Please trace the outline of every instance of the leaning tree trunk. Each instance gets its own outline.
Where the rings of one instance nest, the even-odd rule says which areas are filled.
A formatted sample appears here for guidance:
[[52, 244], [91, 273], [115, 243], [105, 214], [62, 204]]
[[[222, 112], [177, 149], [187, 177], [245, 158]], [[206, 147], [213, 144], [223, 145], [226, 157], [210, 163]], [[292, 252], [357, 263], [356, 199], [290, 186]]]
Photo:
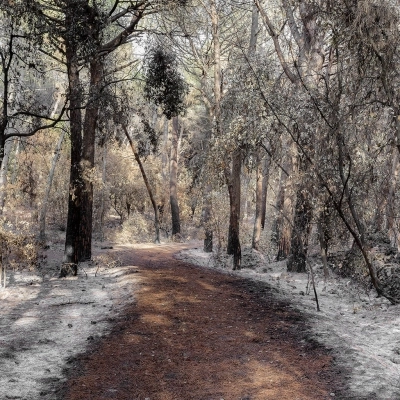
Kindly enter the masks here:
[[178, 152], [178, 144], [179, 128], [178, 117], [173, 117], [172, 126], [171, 145], [170, 168], [170, 202], [172, 222], [172, 236], [176, 237], [180, 235], [180, 214], [179, 207], [177, 190], [178, 168], [177, 162]]
[[234, 260], [233, 269], [236, 270], [241, 268], [241, 249], [239, 232], [240, 234], [240, 217], [241, 177], [242, 153], [240, 149], [237, 149], [233, 154], [231, 175], [229, 176], [228, 186], [230, 205], [230, 215], [227, 250], [227, 253], [234, 256]]
[[45, 236], [46, 226], [46, 219], [47, 209], [55, 171], [56, 166], [60, 157], [61, 149], [65, 134], [65, 131], [63, 130], [60, 136], [55, 150], [53, 160], [52, 158], [52, 163], [47, 182], [46, 188], [45, 195], [43, 199], [39, 215], [39, 241], [43, 244], [45, 244], [46, 234]]
[[155, 243], [160, 243], [160, 232], [159, 215], [159, 211], [149, 182], [142, 163], [140, 159], [139, 155], [135, 148], [132, 140], [128, 132], [127, 128], [123, 125], [123, 129], [126, 137], [129, 143], [133, 153], [136, 161], [138, 164], [147, 190], [153, 207], [155, 218], [154, 217], [155, 228], [155, 232], [156, 236], [155, 239]]

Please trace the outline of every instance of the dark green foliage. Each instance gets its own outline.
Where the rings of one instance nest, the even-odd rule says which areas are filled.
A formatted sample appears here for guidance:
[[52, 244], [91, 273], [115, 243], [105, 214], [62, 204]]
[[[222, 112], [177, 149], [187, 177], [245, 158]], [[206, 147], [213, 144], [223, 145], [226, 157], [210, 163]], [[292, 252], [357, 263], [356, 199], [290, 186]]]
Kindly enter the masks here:
[[175, 55], [166, 51], [159, 46], [150, 50], [146, 63], [146, 82], [144, 90], [145, 96], [147, 100], [152, 101], [157, 105], [161, 106], [164, 114], [169, 119], [182, 113], [185, 111], [184, 98], [188, 90], [185, 82], [177, 70], [177, 64]]

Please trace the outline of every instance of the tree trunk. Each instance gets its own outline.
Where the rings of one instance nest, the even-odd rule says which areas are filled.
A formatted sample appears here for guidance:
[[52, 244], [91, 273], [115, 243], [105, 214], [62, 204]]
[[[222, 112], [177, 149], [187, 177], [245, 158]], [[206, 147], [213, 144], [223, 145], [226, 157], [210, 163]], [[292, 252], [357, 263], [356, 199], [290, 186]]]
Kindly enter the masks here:
[[397, 148], [393, 150], [392, 161], [392, 166], [391, 177], [389, 181], [389, 189], [387, 198], [386, 209], [386, 229], [390, 237], [392, 246], [398, 249], [399, 247], [399, 235], [398, 228], [395, 216], [396, 212], [395, 207], [395, 196], [398, 180], [400, 170], [399, 155]]
[[92, 236], [93, 210], [93, 179], [95, 155], [95, 143], [97, 122], [99, 114], [99, 99], [101, 88], [101, 83], [103, 75], [103, 68], [102, 61], [96, 58], [90, 64], [90, 79], [89, 102], [85, 112], [85, 116], [82, 146], [82, 162], [83, 184], [81, 203], [82, 210], [81, 215], [80, 232], [81, 242], [79, 260], [84, 261], [91, 259]]
[[135, 148], [132, 140], [125, 126], [122, 127], [127, 138], [133, 153], [136, 161], [138, 164], [147, 190], [153, 207], [155, 218], [155, 243], [160, 243], [159, 215], [159, 211], [155, 200], [153, 194], [151, 187], [144, 169], [143, 165], [137, 152]]
[[173, 117], [172, 124], [171, 148], [170, 165], [170, 200], [172, 223], [172, 236], [175, 237], [180, 235], [180, 219], [178, 198], [177, 189], [177, 185], [178, 167], [177, 163], [178, 151], [178, 144], [179, 126], [178, 117]]
[[102, 186], [101, 195], [100, 216], [100, 240], [104, 242], [104, 226], [105, 204], [105, 193], [106, 177], [107, 155], [107, 146], [105, 142], [103, 146], [102, 165]]
[[221, 131], [221, 115], [222, 83], [221, 78], [222, 74], [221, 59], [221, 46], [219, 34], [219, 18], [217, 10], [216, 1], [212, 0], [210, 2], [211, 13], [210, 11], [212, 26], [213, 47], [214, 53], [214, 111], [213, 109], [214, 116], [214, 120], [216, 135], [220, 137]]
[[11, 184], [15, 184], [17, 177], [19, 165], [19, 155], [21, 142], [21, 138], [19, 136], [17, 139], [17, 145], [16, 145], [14, 161], [12, 172], [11, 180]]
[[255, 4], [253, 5], [252, 16], [251, 33], [250, 37], [249, 50], [249, 55], [255, 54], [257, 42], [258, 27], [259, 23], [258, 22], [259, 16], [259, 12], [257, 7]]
[[211, 194], [212, 190], [211, 185], [207, 184], [204, 189], [203, 196], [203, 203], [202, 216], [204, 231], [204, 244], [203, 248], [205, 253], [211, 253], [213, 250], [213, 240], [212, 217], [212, 205]]
[[294, 173], [297, 167], [296, 161], [297, 157], [294, 144], [292, 146], [284, 158], [283, 169], [288, 172], [288, 174], [284, 173], [281, 169], [278, 193], [275, 207], [277, 212], [277, 215], [272, 228], [273, 241], [277, 244], [277, 253], [276, 260], [279, 261], [287, 258], [290, 252], [290, 246], [293, 222], [293, 199], [294, 195], [293, 186]]
[[267, 185], [269, 173], [268, 168], [268, 159], [270, 158], [265, 155], [261, 157], [260, 150], [257, 155], [256, 183], [256, 205], [254, 226], [253, 233], [252, 244], [252, 248], [259, 251], [259, 243], [263, 226], [263, 218], [265, 224], [265, 217], [267, 189]]
[[262, 189], [261, 210], [261, 229], [264, 230], [265, 226], [266, 215], [267, 197], [268, 192], [269, 174], [270, 164], [271, 160], [269, 156], [268, 155], [264, 157], [264, 161], [262, 179]]
[[287, 270], [291, 272], [306, 272], [306, 266], [308, 243], [312, 211], [312, 205], [309, 198], [309, 194], [305, 190], [303, 186], [298, 190], [295, 211], [294, 222], [291, 241], [291, 250], [288, 261]]
[[318, 237], [320, 246], [320, 252], [323, 265], [324, 275], [325, 281], [329, 276], [329, 272], [327, 258], [328, 248], [328, 244], [326, 240], [324, 225], [323, 215], [321, 215], [317, 224]]
[[59, 138], [54, 154], [52, 161], [51, 168], [49, 174], [44, 198], [43, 199], [39, 215], [39, 241], [43, 244], [45, 244], [46, 237], [45, 233], [46, 229], [46, 220], [47, 208], [51, 190], [55, 171], [56, 166], [60, 157], [61, 149], [65, 134], [65, 131], [63, 130]]
[[242, 222], [247, 222], [251, 213], [252, 195], [252, 191], [250, 190], [250, 186], [251, 178], [250, 173], [247, 171], [242, 174], [242, 180], [244, 189], [243, 194], [243, 201], [244, 203], [242, 207], [241, 218]]
[[169, 129], [169, 121], [165, 116], [164, 122], [163, 137], [162, 154], [162, 158], [161, 160], [162, 164], [162, 168], [161, 172], [162, 176], [162, 186], [161, 197], [159, 203], [159, 213], [160, 223], [163, 224], [164, 222], [164, 214], [165, 206], [167, 203], [167, 197], [169, 182], [168, 175], [169, 177], [169, 167], [168, 169], [169, 163], [168, 149]]
[[233, 269], [236, 270], [241, 268], [241, 249], [239, 232], [240, 234], [240, 211], [241, 189], [241, 176], [242, 154], [242, 150], [238, 149], [233, 153], [232, 166], [232, 170], [228, 185], [230, 205], [230, 215], [227, 250], [227, 253], [234, 256], [234, 262]]
[[4, 148], [4, 155], [2, 163], [0, 169], [0, 216], [1, 214], [2, 216], [5, 203], [7, 180], [8, 167], [10, 154], [12, 147], [13, 140], [11, 139], [10, 139], [6, 141]]
[[[65, 248], [63, 262], [67, 264], [76, 264], [79, 260], [79, 250], [81, 243], [79, 235], [80, 231], [81, 209], [82, 177], [81, 163], [82, 157], [81, 153], [82, 149], [82, 135], [81, 94], [79, 70], [80, 68], [76, 59], [77, 48], [67, 40], [66, 47], [67, 71], [68, 75], [69, 87], [70, 123], [71, 158], [67, 222]], [[64, 275], [63, 268], [60, 275]]]

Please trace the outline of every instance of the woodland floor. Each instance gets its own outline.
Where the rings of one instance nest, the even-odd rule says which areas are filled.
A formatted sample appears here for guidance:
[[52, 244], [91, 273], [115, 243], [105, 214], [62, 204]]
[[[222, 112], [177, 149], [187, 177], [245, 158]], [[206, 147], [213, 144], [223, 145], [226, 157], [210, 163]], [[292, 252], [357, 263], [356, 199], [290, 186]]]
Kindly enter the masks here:
[[271, 291], [267, 286], [193, 266], [173, 258], [171, 249], [165, 248], [125, 252], [119, 256], [123, 263], [138, 266], [140, 288], [136, 295], [136, 301], [127, 307], [109, 336], [97, 344], [79, 363], [78, 373], [69, 382], [65, 399], [72, 400], [97, 399], [157, 399], [162, 400], [185, 399], [321, 399], [329, 398], [335, 383], [335, 375], [331, 367], [331, 357], [313, 341], [306, 342], [306, 325], [302, 317], [283, 302], [275, 300]]
[[[116, 246], [111, 250], [96, 249], [95, 263], [80, 269], [78, 277], [62, 279], [57, 278], [58, 264], [48, 261], [56, 256], [49, 251], [47, 267], [40, 273], [15, 272], [9, 275], [8, 288], [0, 291], [0, 399], [91, 400], [103, 399], [134, 400], [202, 400], [329, 399], [399, 399], [391, 387], [381, 396], [370, 390], [371, 395], [359, 394], [349, 390], [347, 378], [351, 377], [353, 367], [358, 365], [352, 354], [353, 350], [339, 344], [328, 348], [316, 341], [309, 317], [292, 302], [283, 301], [280, 290], [264, 282], [193, 265], [175, 258], [174, 254], [185, 249], [200, 262], [199, 251], [182, 244]], [[377, 373], [375, 378], [386, 387], [384, 372]], [[338, 319], [330, 320], [331, 325], [338, 324]], [[381, 370], [388, 365], [380, 361]], [[337, 335], [332, 327], [332, 336]]]

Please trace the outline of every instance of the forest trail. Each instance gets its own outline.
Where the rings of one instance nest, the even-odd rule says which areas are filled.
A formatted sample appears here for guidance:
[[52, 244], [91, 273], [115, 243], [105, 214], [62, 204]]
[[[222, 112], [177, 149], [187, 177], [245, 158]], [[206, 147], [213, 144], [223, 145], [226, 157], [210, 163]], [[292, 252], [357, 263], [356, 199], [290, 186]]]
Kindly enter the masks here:
[[238, 399], [258, 400], [289, 399], [298, 400], [331, 398], [338, 384], [337, 375], [330, 355], [325, 349], [307, 338], [307, 324], [303, 316], [288, 305], [274, 298], [273, 290], [267, 285], [196, 267], [174, 258], [173, 254], [185, 246], [171, 244], [149, 249], [121, 250], [117, 255], [123, 265], [135, 266], [136, 277], [139, 281], [139, 291], [135, 293], [135, 301], [128, 305], [115, 324], [110, 335], [98, 340], [80, 360], [67, 384], [65, 399], [70, 400], [110, 399], [127, 400], [175, 400]]

